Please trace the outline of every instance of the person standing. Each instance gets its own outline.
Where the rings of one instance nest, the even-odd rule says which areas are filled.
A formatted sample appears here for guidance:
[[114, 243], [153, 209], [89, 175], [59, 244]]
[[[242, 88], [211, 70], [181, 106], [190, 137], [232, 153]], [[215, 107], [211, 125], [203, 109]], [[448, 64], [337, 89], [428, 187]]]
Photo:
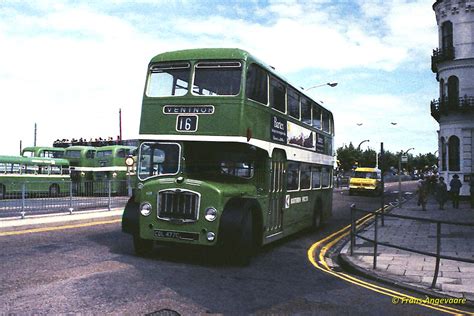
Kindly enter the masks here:
[[439, 209], [442, 210], [444, 210], [444, 205], [447, 199], [447, 186], [445, 182], [443, 177], [440, 177], [439, 179], [439, 183], [437, 183], [435, 189], [436, 195], [436, 199], [439, 205]]
[[470, 205], [471, 209], [474, 209], [474, 174], [473, 172], [470, 176], [470, 183], [469, 181], [470, 189]]
[[459, 197], [460, 189], [462, 186], [462, 184], [460, 180], [459, 181], [459, 177], [456, 173], [455, 175], [454, 173], [453, 178], [450, 182], [450, 191], [452, 199], [453, 204], [453, 208], [459, 209]]
[[422, 206], [422, 210], [425, 211], [426, 211], [426, 206], [428, 198], [428, 194], [429, 192], [427, 180], [423, 179], [418, 182], [418, 186], [417, 190], [418, 194], [418, 206]]

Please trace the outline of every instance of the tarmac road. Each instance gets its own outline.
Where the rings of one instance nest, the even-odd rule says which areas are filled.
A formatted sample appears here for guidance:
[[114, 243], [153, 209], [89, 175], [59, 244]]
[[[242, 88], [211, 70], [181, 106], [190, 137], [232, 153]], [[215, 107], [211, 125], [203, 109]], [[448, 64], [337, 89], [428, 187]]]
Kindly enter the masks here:
[[[349, 205], [355, 201], [360, 208], [377, 209], [380, 205], [380, 199], [362, 196], [348, 196], [346, 191], [335, 191], [333, 217], [321, 230], [315, 233], [305, 232], [263, 248], [247, 267], [231, 266], [221, 261], [218, 254], [201, 249], [189, 248], [157, 248], [153, 257], [141, 258], [134, 255], [130, 236], [122, 233], [120, 229], [120, 222], [46, 232], [40, 232], [0, 237], [1, 254], [0, 313], [5, 314], [13, 313], [30, 314], [80, 313], [97, 314], [109, 313], [130, 314], [146, 314], [166, 310], [175, 311], [182, 315], [202, 313], [245, 314], [304, 314], [397, 315], [401, 314], [432, 315], [437, 312], [417, 305], [393, 305], [390, 298], [333, 277], [318, 270], [308, 261], [307, 252], [312, 244], [349, 223]], [[389, 184], [386, 200], [394, 200], [398, 195], [390, 193], [399, 187]]]

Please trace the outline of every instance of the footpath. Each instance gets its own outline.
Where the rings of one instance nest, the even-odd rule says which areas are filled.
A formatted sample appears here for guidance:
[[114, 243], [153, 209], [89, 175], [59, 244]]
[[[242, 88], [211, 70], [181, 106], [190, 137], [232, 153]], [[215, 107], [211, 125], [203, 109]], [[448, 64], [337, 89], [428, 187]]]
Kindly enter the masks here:
[[55, 227], [77, 225], [115, 220], [119, 220], [122, 216], [124, 207], [109, 209], [100, 209], [89, 211], [79, 211], [71, 214], [67, 213], [56, 213], [44, 215], [31, 215], [24, 218], [19, 217], [3, 218], [0, 221], [0, 236], [5, 235], [11, 235], [21, 231], [29, 230], [55, 228]]
[[[435, 288], [431, 288], [435, 269], [436, 258], [381, 245], [377, 249], [377, 260], [376, 269], [373, 269], [373, 244], [360, 238], [356, 238], [356, 245], [353, 250], [353, 256], [350, 255], [350, 241], [345, 244], [340, 252], [340, 258], [344, 264], [366, 276], [421, 292], [428, 296], [466, 298], [470, 304], [474, 304], [474, 263], [467, 263], [462, 261], [441, 259], [438, 276]], [[437, 238], [437, 224], [427, 222], [389, 217], [385, 217], [383, 228], [379, 219], [377, 229], [378, 241], [417, 250], [436, 254]], [[471, 209], [468, 201], [461, 201], [459, 209], [454, 209], [450, 200], [446, 204], [444, 210], [440, 210], [433, 196], [429, 196], [426, 211], [422, 211], [421, 207], [417, 205], [417, 197], [412, 198], [399, 208], [395, 207], [389, 213], [438, 220], [465, 223], [474, 223], [474, 209]], [[441, 255], [474, 260], [474, 227], [442, 224], [441, 229]], [[374, 239], [374, 223], [361, 229], [358, 234], [370, 239]]]

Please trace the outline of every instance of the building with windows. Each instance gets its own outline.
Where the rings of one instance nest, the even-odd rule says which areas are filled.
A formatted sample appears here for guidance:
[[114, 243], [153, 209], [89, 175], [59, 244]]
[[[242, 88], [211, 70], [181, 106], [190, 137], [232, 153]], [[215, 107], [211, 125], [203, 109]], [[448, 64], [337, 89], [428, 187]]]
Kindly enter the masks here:
[[469, 195], [469, 177], [474, 171], [473, 147], [474, 143], [474, 0], [437, 0], [433, 5], [437, 20], [439, 37], [439, 47], [433, 50], [431, 67], [439, 84], [439, 97], [431, 102], [431, 115], [439, 124], [438, 138], [439, 144], [439, 172], [449, 184], [454, 174], [458, 174], [463, 184], [460, 195]]

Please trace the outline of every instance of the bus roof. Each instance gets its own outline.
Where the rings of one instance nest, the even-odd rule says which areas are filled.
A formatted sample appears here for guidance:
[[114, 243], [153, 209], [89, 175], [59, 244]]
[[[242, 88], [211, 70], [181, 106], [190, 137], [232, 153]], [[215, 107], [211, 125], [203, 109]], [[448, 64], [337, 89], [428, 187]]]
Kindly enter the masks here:
[[304, 89], [295, 86], [283, 76], [275, 71], [275, 68], [263, 62], [248, 52], [238, 48], [198, 48], [194, 49], [190, 49], [166, 52], [157, 55], [151, 59], [150, 64], [159, 62], [192, 60], [207, 59], [241, 59], [239, 60], [254, 62], [263, 68], [268, 72], [286, 82], [301, 93], [302, 93], [330, 114], [331, 118], [333, 118], [333, 113], [324, 107], [318, 102], [308, 95]]
[[57, 147], [43, 146], [30, 146], [22, 149], [22, 152], [27, 151], [31, 151], [46, 150], [53, 151], [64, 152], [64, 150], [66, 149]]
[[69, 161], [65, 159], [59, 158], [32, 157], [12, 156], [0, 156], [0, 163], [10, 163], [29, 164], [52, 165], [69, 165]]

